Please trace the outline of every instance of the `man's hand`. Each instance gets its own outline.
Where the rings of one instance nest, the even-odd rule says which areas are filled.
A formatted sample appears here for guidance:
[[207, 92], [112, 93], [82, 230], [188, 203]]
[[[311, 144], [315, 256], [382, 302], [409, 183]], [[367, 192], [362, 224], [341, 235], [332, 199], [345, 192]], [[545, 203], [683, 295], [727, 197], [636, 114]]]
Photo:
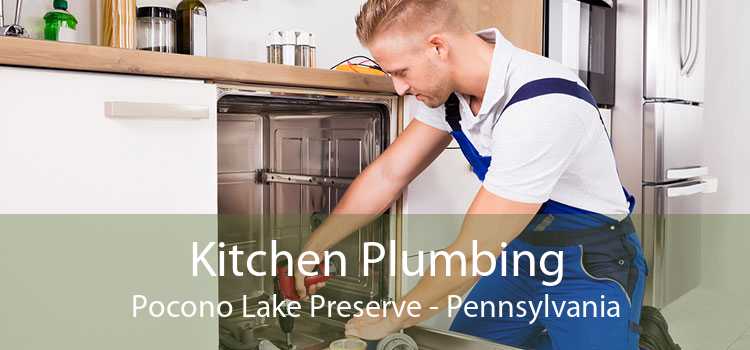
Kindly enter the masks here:
[[389, 335], [400, 331], [402, 327], [396, 320], [389, 317], [371, 317], [365, 311], [361, 317], [353, 318], [346, 323], [345, 330], [346, 336], [351, 336], [367, 340], [378, 340], [384, 338]]
[[[310, 295], [316, 294], [319, 290], [325, 286], [325, 282], [318, 283], [307, 287], [305, 285], [305, 280], [306, 276], [302, 272], [304, 271], [299, 269], [299, 264], [294, 264], [294, 270], [295, 288], [297, 293], [301, 300], [307, 300]], [[312, 266], [308, 264], [302, 264], [305, 266], [301, 267], [309, 274], [314, 270], [316, 266]]]

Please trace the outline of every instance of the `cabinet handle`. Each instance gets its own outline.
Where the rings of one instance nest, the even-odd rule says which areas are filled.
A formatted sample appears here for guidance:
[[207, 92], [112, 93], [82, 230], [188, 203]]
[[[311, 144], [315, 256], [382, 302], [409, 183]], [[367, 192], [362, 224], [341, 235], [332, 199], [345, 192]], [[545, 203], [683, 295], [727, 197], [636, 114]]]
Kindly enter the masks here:
[[210, 115], [210, 110], [208, 106], [202, 105], [171, 104], [161, 103], [144, 103], [130, 102], [110, 101], [105, 103], [105, 115], [110, 118], [145, 119], [208, 119]]

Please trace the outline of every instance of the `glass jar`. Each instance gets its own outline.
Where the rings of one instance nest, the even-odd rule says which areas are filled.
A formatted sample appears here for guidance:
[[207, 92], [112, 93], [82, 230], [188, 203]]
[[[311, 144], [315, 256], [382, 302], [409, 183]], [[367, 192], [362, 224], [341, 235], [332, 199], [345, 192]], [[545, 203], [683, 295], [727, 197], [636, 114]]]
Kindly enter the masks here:
[[137, 48], [142, 50], [171, 53], [175, 51], [176, 23], [175, 25], [176, 13], [174, 9], [162, 7], [139, 7], [137, 13], [137, 34], [138, 40]]
[[97, 2], [99, 11], [99, 29], [98, 43], [100, 45], [118, 48], [125, 48], [132, 49], [136, 48], [136, 0], [104, 0], [100, 2]]

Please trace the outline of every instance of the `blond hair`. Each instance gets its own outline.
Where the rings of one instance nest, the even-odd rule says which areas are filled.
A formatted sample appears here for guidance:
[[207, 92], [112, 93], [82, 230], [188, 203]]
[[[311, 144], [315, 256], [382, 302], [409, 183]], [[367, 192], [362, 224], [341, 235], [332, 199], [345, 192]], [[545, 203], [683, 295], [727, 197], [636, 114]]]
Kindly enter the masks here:
[[419, 30], [441, 30], [463, 29], [463, 21], [456, 5], [453, 0], [368, 0], [361, 8], [355, 19], [357, 30], [357, 37], [363, 45], [369, 44], [378, 32], [382, 31], [396, 24], [408, 29], [419, 28]]

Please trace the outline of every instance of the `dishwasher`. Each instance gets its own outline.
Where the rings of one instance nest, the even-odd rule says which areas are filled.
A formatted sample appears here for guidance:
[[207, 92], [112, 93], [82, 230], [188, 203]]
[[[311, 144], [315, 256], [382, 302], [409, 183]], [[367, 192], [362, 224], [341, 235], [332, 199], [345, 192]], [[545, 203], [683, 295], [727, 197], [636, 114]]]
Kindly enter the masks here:
[[[218, 84], [218, 181], [219, 241], [224, 243], [226, 252], [236, 246], [246, 260], [250, 252], [269, 249], [272, 239], [276, 241], [277, 249], [287, 251], [296, 256], [311, 233], [333, 209], [353, 179], [396, 138], [399, 98], [391, 94], [364, 93], [282, 87], [224, 84]], [[359, 301], [386, 300], [395, 295], [395, 284], [386, 263], [373, 264], [366, 275], [362, 262], [362, 243], [370, 241], [384, 243], [397, 238], [397, 213], [395, 205], [385, 215], [351, 235], [332, 249], [346, 254], [346, 276], [335, 276], [319, 293], [327, 300], [355, 302]], [[251, 349], [261, 338], [284, 350], [285, 338], [275, 319], [260, 317], [245, 317], [264, 300], [269, 300], [274, 293], [272, 277], [237, 277], [230, 273], [219, 278], [219, 300], [232, 303], [232, 314], [220, 320], [219, 337], [243, 335], [252, 338], [244, 348]], [[297, 350], [326, 349], [331, 341], [344, 337], [345, 318], [302, 315], [295, 323], [292, 340]], [[412, 326], [407, 332], [418, 344], [421, 349], [511, 349], [497, 344], [450, 332]], [[252, 260], [255, 271], [270, 271], [270, 258]]]

